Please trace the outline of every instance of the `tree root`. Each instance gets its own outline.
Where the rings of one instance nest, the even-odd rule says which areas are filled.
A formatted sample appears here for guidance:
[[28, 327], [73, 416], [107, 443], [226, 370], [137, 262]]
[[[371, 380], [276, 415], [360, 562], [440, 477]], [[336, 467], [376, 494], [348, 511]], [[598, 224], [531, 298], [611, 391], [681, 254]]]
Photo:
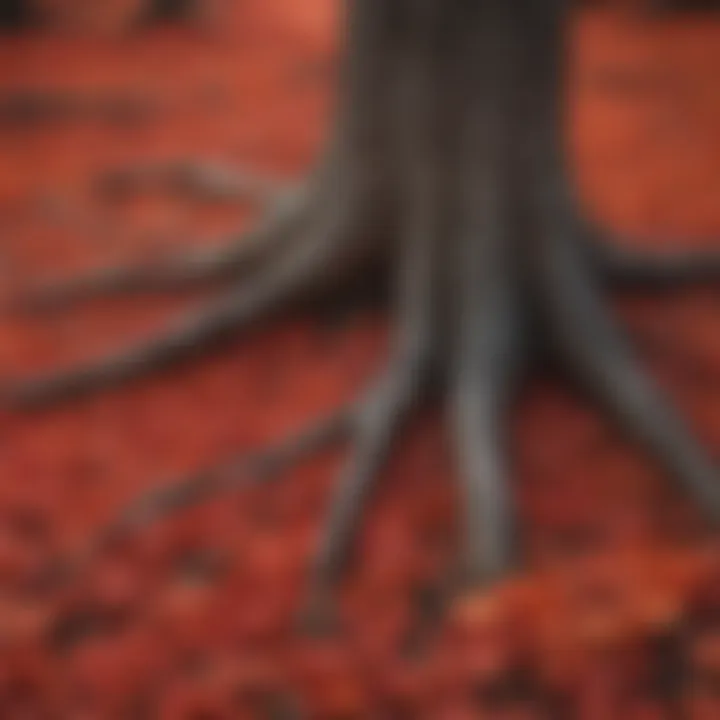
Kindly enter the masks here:
[[156, 187], [196, 197], [203, 200], [265, 200], [279, 191], [283, 184], [279, 179], [263, 175], [257, 172], [209, 162], [178, 161], [172, 162], [144, 164], [111, 171], [100, 177], [98, 183], [100, 191], [113, 197], [130, 195]]
[[[611, 288], [650, 291], [668, 291], [683, 290], [689, 286], [706, 285], [720, 285], [720, 252], [714, 249], [678, 250], [660, 252], [650, 252], [637, 249], [625, 241], [619, 242], [603, 235], [596, 229], [590, 245], [590, 250], [600, 267], [602, 275]], [[672, 245], [680, 246], [675, 240]]]
[[112, 521], [80, 552], [43, 573], [35, 585], [45, 589], [70, 582], [78, 578], [105, 554], [138, 536], [145, 530], [183, 510], [211, 500], [217, 496], [237, 491], [250, 484], [269, 482], [278, 478], [284, 470], [308, 456], [340, 441], [353, 430], [359, 411], [359, 403], [341, 410], [276, 444], [262, 450], [242, 455], [182, 478], [174, 480], [134, 501]]
[[83, 277], [54, 283], [35, 290], [15, 300], [13, 309], [28, 313], [47, 313], [65, 309], [69, 306], [108, 296], [142, 294], [165, 294], [190, 290], [199, 287], [210, 287], [247, 276], [264, 260], [279, 252], [307, 221], [313, 210], [314, 201], [308, 188], [304, 186], [275, 199], [270, 209], [258, 224], [245, 232], [234, 233], [213, 242], [210, 249], [194, 250], [172, 258], [162, 264], [145, 267], [113, 267], [95, 272]]

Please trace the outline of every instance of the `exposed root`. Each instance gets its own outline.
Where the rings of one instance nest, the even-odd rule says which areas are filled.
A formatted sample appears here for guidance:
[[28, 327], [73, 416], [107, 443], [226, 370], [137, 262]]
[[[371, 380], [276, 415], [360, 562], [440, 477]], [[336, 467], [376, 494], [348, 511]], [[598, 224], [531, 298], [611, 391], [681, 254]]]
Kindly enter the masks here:
[[43, 586], [69, 582], [81, 575], [106, 553], [133, 539], [152, 526], [183, 510], [209, 501], [221, 495], [232, 493], [248, 485], [275, 480], [289, 467], [341, 440], [353, 430], [361, 403], [356, 403], [336, 413], [268, 448], [239, 456], [184, 478], [172, 481], [138, 499], [117, 516], [81, 553], [46, 572], [38, 583]]
[[262, 265], [247, 282], [225, 292], [198, 312], [180, 318], [175, 325], [153, 340], [84, 367], [17, 384], [3, 390], [2, 396], [9, 405], [26, 408], [36, 407], [101, 389], [109, 388], [206, 351], [213, 345], [233, 334], [247, 329], [260, 320], [289, 307], [293, 307], [331, 286], [337, 286], [345, 277], [360, 253], [354, 252], [347, 223], [356, 220], [355, 210], [339, 205], [322, 218], [322, 222], [310, 225], [307, 232], [294, 245]]
[[353, 443], [349, 458], [337, 481], [337, 485], [328, 512], [328, 517], [313, 564], [308, 599], [301, 617], [303, 628], [313, 633], [321, 633], [332, 629], [334, 617], [332, 597], [333, 589], [347, 567], [353, 543], [370, 493], [389, 452], [396, 434], [404, 418], [418, 397], [423, 365], [422, 356], [416, 354], [405, 357], [399, 356], [379, 382], [370, 390], [364, 403], [359, 407], [354, 424]]
[[207, 349], [207, 345], [223, 339], [238, 327], [247, 326], [286, 303], [307, 279], [307, 268], [304, 263], [299, 267], [282, 267], [286, 271], [271, 274], [267, 283], [258, 282], [226, 295], [200, 312], [189, 318], [185, 317], [162, 336], [136, 348], [112, 356], [95, 364], [66, 373], [61, 373], [14, 386], [5, 391], [6, 398], [11, 404], [26, 407], [36, 407], [70, 397], [113, 386], [166, 366]]
[[504, 420], [517, 378], [518, 364], [518, 328], [511, 298], [504, 295], [503, 278], [499, 278], [500, 288], [492, 280], [484, 287], [479, 283], [473, 285], [465, 300], [475, 307], [473, 300], [483, 300], [476, 312], [463, 314], [456, 362], [452, 370], [449, 402], [450, 426], [462, 491], [463, 546], [458, 581], [462, 587], [483, 585], [506, 574], [514, 565], [516, 546], [511, 496], [504, 451]]
[[63, 309], [70, 305], [87, 301], [100, 297], [125, 294], [162, 294], [183, 291], [200, 286], [213, 285], [224, 281], [241, 279], [280, 252], [287, 242], [306, 227], [316, 207], [314, 193], [307, 185], [284, 196], [277, 198], [269, 211], [257, 225], [248, 230], [213, 243], [213, 248], [192, 251], [172, 258], [161, 265], [144, 267], [112, 267], [73, 280], [52, 284], [31, 292], [15, 301], [14, 306], [24, 312], [48, 312]]
[[173, 162], [144, 164], [105, 173], [98, 181], [98, 187], [102, 192], [113, 196], [133, 194], [155, 187], [185, 194], [190, 194], [204, 200], [266, 200], [280, 190], [283, 184], [279, 179], [263, 175], [257, 172], [210, 162], [177, 161]]
[[601, 272], [602, 276], [610, 285], [619, 289], [660, 290], [674, 290], [702, 284], [720, 285], [720, 252], [714, 249], [701, 250], [647, 251], [630, 247], [625, 243], [619, 243], [608, 237], [599, 237], [599, 230], [592, 239], [590, 251]]
[[671, 475], [693, 499], [713, 524], [720, 522], [720, 484], [716, 467], [680, 419], [673, 412], [635, 360], [629, 345], [607, 310], [597, 290], [597, 281], [592, 272], [578, 261], [578, 254], [569, 245], [558, 253], [557, 264], [567, 263], [565, 267], [559, 267], [548, 285], [553, 295], [553, 305], [559, 321], [554, 326], [561, 328], [555, 335], [558, 347], [569, 369], [614, 416], [625, 430], [653, 453]]
[[392, 364], [384, 377], [372, 389], [357, 415], [354, 444], [349, 461], [339, 478], [334, 499], [330, 507], [328, 524], [316, 559], [314, 576], [316, 588], [329, 588], [335, 583], [344, 569], [356, 530], [373, 483], [386, 458], [400, 424], [418, 395], [421, 384], [423, 365], [423, 355], [412, 354], [405, 357], [401, 356]]

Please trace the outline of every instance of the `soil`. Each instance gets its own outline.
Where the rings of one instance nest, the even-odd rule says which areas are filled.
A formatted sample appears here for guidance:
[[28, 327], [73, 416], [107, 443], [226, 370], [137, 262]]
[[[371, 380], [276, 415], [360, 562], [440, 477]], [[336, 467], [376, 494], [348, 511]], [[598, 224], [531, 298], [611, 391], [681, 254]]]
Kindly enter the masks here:
[[[0, 706], [6, 718], [434, 718], [720, 718], [720, 566], [711, 547], [697, 545], [695, 510], [677, 501], [662, 475], [611, 426], [551, 378], [539, 377], [523, 398], [514, 431], [515, 484], [526, 569], [502, 586], [456, 603], [434, 633], [418, 632], [428, 614], [427, 600], [453, 556], [457, 507], [451, 467], [436, 413], [429, 411], [415, 420], [386, 471], [358, 545], [356, 561], [338, 595], [344, 622], [340, 635], [320, 641], [296, 633], [294, 619], [341, 451], [314, 458], [270, 484], [252, 486], [153, 527], [94, 565], [87, 574], [61, 591], [39, 592], [31, 581], [50, 560], [76, 552], [133, 498], [191, 470], [270, 442], [351, 398], [383, 360], [384, 319], [370, 311], [340, 307], [318, 319], [304, 314], [237, 341], [220, 353], [112, 392], [34, 415], [0, 415]], [[102, 172], [141, 160], [199, 157], [300, 177], [311, 164], [329, 125], [336, 66], [338, 11], [333, 0], [245, 0], [226, 10], [225, 22], [200, 28], [160, 27], [117, 39], [72, 39], [36, 33], [3, 38], [0, 48], [0, 275], [5, 300], [40, 283], [115, 263], [148, 262], [251, 221], [261, 209], [153, 192], [121, 201], [102, 195], [96, 179]], [[651, 247], [712, 245], [720, 235], [720, 21], [710, 16], [650, 21], [594, 10], [575, 18], [568, 140], [587, 210], [619, 233]], [[620, 308], [649, 368], [711, 449], [720, 445], [720, 316], [717, 293], [707, 290], [624, 300]], [[203, 300], [202, 298], [107, 300], [40, 319], [5, 315], [0, 324], [0, 366], [3, 380], [68, 365], [148, 335], [175, 314]]]

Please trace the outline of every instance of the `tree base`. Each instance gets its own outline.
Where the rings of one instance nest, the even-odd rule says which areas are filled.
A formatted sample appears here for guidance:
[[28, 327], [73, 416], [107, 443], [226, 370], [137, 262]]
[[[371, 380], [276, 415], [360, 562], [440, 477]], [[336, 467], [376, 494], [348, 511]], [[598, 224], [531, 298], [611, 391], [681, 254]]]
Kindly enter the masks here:
[[[275, 468], [322, 444], [347, 434], [354, 448], [342, 475], [314, 566], [311, 596], [314, 619], [325, 616], [330, 590], [343, 571], [362, 510], [398, 430], [426, 392], [439, 390], [445, 403], [463, 494], [463, 549], [456, 580], [459, 587], [485, 585], [510, 572], [516, 561], [512, 500], [504, 451], [505, 421], [521, 379], [539, 355], [559, 364], [568, 378], [594, 396], [632, 436], [648, 448], [715, 525], [720, 519], [720, 488], [715, 467], [643, 373], [606, 306], [603, 292], [617, 282], [647, 287], [718, 278], [719, 259], [693, 256], [646, 258], [614, 249], [597, 230], [583, 224], [567, 182], [557, 138], [557, 60], [553, 60], [561, 17], [543, 10], [528, 19], [511, 4], [489, 2], [469, 11], [461, 2], [449, 14], [434, 0], [414, 18], [401, 43], [379, 44], [386, 50], [395, 47], [393, 104], [380, 118], [363, 103], [350, 115], [354, 102], [373, 86], [366, 76], [374, 64], [363, 65], [326, 163], [309, 183], [280, 200], [255, 230], [214, 254], [181, 258], [166, 267], [136, 272], [117, 271], [43, 294], [44, 306], [109, 291], [151, 292], [222, 280], [228, 287], [201, 314], [185, 319], [157, 341], [91, 367], [9, 388], [7, 397], [25, 408], [122, 382], [205, 349], [208, 345], [301, 301], [337, 296], [356, 278], [391, 287], [393, 342], [387, 368], [354, 406], [299, 442], [262, 456], [259, 469]], [[199, 478], [145, 502], [129, 512], [97, 547], [230, 483]], [[376, 41], [398, 25], [383, 3], [366, 2], [358, 22]], [[538, 74], [535, 57], [549, 57], [547, 71]], [[517, 117], [532, 118], [520, 128]], [[448, 52], [456, 39], [459, 51]]]

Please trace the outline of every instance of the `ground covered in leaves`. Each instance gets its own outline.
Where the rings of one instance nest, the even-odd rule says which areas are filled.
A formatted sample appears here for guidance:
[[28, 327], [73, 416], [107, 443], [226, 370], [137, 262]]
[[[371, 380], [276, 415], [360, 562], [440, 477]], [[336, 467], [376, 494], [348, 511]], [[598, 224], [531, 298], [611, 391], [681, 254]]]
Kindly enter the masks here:
[[[456, 494], [439, 421], [432, 411], [416, 419], [384, 476], [340, 599], [345, 627], [333, 640], [309, 640], [293, 630], [307, 569], [340, 454], [322, 455], [269, 485], [252, 486], [144, 531], [66, 588], [43, 592], [31, 582], [50, 560], [77, 552], [120, 508], [146, 490], [241, 450], [262, 446], [352, 397], [383, 359], [386, 327], [374, 313], [338, 307], [318, 321], [300, 317], [255, 334], [216, 355], [122, 389], [32, 416], [0, 415], [0, 706], [6, 718], [477, 718], [715, 718], [720, 716], [720, 566], [711, 548], [695, 545], [695, 512], [671, 499], [663, 478], [610, 427], [547, 377], [529, 387], [515, 427], [515, 486], [527, 571], [493, 592], [459, 602], [436, 631], [427, 633], [427, 599], [453, 556]], [[296, 177], [307, 168], [326, 131], [335, 69], [335, 7], [331, 0], [244, 0], [215, 28], [158, 28], [104, 41], [32, 35], [3, 39], [0, 51], [0, 277], [4, 300], [37, 283], [116, 263], [147, 262], [194, 243], [211, 243], [241, 218], [250, 223], [254, 209], [159, 191], [121, 200], [103, 195], [94, 180], [103, 171], [138, 160], [206, 157]], [[587, 209], [619, 232], [659, 247], [679, 238], [696, 247], [720, 237], [720, 20], [639, 23], [596, 12], [575, 22], [569, 141]], [[711, 449], [720, 443], [720, 294], [707, 290], [623, 301], [622, 309], [648, 365]], [[146, 336], [199, 297], [105, 301], [39, 321], [5, 315], [0, 324], [0, 368], [3, 379], [70, 364]]]

